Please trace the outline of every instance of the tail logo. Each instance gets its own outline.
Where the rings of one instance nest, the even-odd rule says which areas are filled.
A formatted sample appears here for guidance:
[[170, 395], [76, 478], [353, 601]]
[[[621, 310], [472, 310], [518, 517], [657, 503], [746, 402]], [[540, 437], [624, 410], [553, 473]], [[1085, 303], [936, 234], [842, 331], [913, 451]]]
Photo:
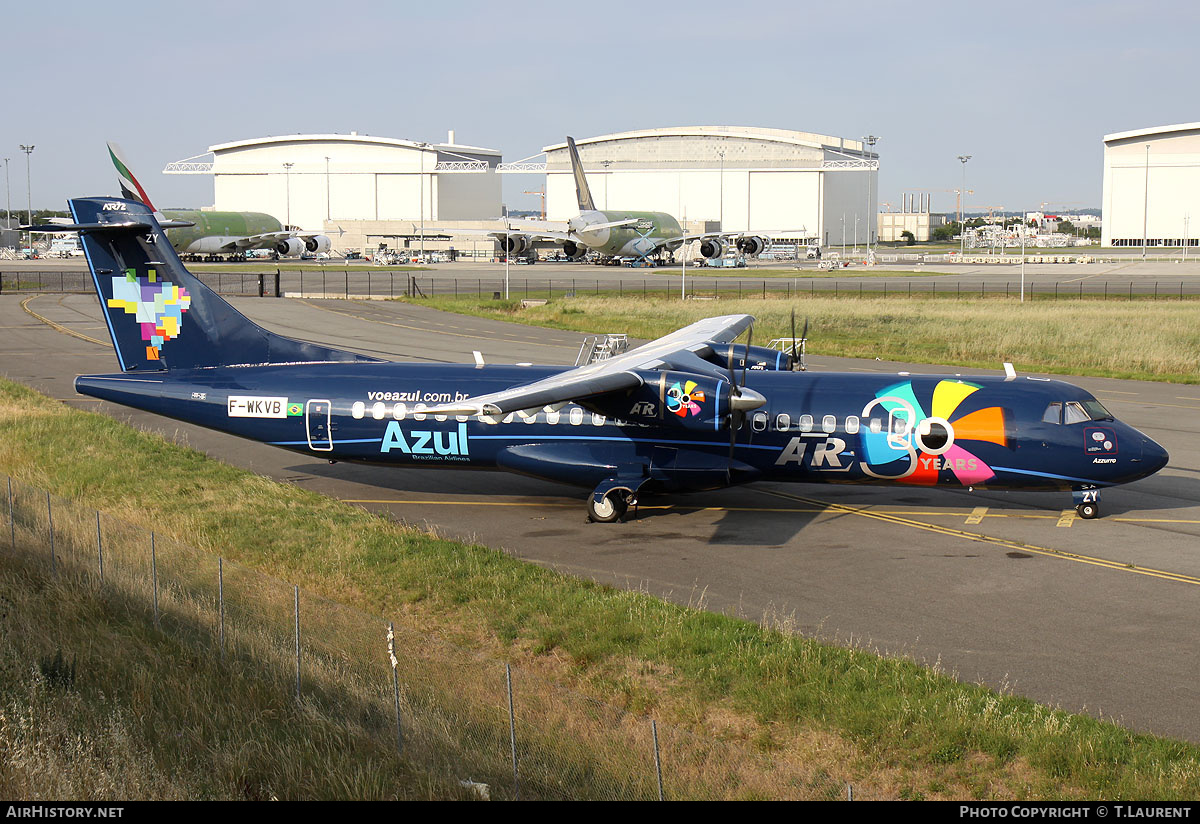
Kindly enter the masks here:
[[160, 360], [160, 349], [164, 343], [177, 337], [180, 333], [183, 313], [190, 309], [191, 297], [186, 290], [167, 281], [158, 281], [155, 269], [148, 269], [145, 278], [138, 277], [133, 268], [126, 270], [124, 276], [112, 276], [112, 297], [107, 302], [108, 307], [122, 310], [127, 314], [133, 315], [140, 326], [142, 339], [146, 342], [146, 357], [150, 360]]

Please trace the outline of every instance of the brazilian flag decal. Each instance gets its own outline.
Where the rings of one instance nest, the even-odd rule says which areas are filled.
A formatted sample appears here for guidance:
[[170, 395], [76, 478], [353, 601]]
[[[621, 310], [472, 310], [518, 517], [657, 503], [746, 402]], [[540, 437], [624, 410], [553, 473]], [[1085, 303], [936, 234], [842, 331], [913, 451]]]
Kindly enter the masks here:
[[287, 415], [290, 417], [303, 416], [304, 412], [304, 405], [301, 403], [289, 403], [287, 407]]

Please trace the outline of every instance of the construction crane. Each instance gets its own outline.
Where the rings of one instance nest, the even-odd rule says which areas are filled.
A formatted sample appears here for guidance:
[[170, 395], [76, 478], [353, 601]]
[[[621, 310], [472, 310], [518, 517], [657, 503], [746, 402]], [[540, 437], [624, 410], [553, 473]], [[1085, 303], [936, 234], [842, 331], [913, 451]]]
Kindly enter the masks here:
[[539, 190], [529, 191], [524, 191], [523, 194], [536, 194], [540, 196], [541, 201], [540, 220], [546, 220], [546, 209], [545, 202], [546, 198], [545, 189], [543, 188]]

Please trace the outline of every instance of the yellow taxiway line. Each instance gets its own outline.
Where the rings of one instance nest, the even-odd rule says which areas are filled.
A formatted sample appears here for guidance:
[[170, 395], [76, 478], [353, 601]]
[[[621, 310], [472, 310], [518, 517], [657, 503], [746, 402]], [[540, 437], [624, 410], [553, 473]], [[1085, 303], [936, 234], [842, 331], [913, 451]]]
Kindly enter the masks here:
[[109, 342], [100, 340], [75, 331], [55, 322], [31, 309], [28, 304], [42, 295], [34, 295], [21, 302], [21, 308], [28, 314], [45, 324], [58, 331], [73, 337], [95, 344], [102, 346], [110, 346]]

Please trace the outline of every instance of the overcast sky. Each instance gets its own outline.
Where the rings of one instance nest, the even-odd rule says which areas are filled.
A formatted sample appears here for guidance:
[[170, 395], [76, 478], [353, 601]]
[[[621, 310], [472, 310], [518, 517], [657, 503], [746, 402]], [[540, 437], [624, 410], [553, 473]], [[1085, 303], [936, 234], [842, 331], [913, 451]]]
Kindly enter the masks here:
[[[1200, 5], [1183, 2], [892, 2], [804, 3], [767, 0], [664, 2], [457, 2], [445, 4], [366, 2], [123, 2], [119, 4], [69, 1], [46, 4], [7, 4], [3, 7], [5, 107], [0, 119], [0, 157], [9, 157], [13, 208], [26, 205], [26, 159], [18, 144], [32, 144], [33, 207], [63, 209], [67, 197], [118, 192], [104, 142], [116, 140], [159, 207], [211, 205], [211, 177], [160, 175], [163, 165], [232, 140], [291, 133], [350, 132], [441, 143], [454, 128], [458, 142], [499, 149], [507, 160], [521, 159], [570, 134], [579, 138], [633, 129], [689, 125], [754, 125], [852, 137], [880, 135], [880, 201], [898, 204], [903, 191], [955, 189], [961, 181], [960, 153], [973, 155], [966, 168], [970, 203], [1028, 210], [1047, 200], [1060, 210], [1101, 204], [1103, 134], [1200, 120], [1197, 92]], [[506, 176], [505, 194], [511, 208], [537, 208], [538, 198], [519, 193], [540, 186], [538, 177]], [[955, 195], [935, 191], [934, 211], [951, 211]]]

